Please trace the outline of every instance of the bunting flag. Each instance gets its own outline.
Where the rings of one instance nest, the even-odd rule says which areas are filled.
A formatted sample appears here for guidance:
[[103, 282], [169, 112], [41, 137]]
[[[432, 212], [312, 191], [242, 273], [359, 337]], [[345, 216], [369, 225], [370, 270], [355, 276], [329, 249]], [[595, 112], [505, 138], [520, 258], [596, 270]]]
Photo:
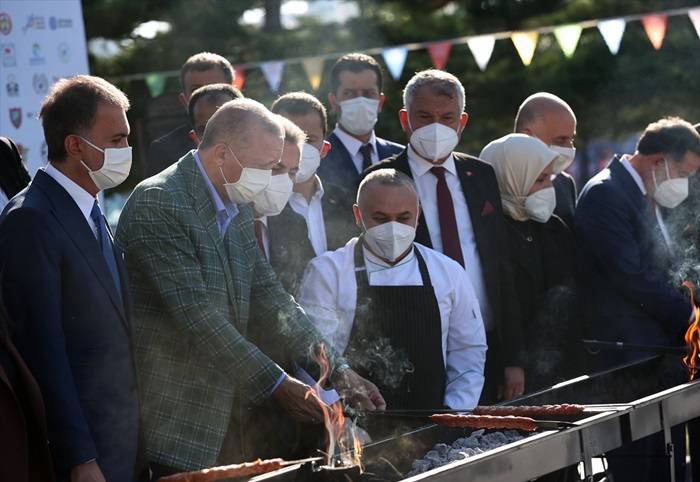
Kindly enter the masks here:
[[468, 46], [475, 60], [481, 71], [485, 71], [486, 68], [490, 60], [495, 44], [495, 37], [491, 35], [484, 35], [482, 36], [472, 37], [467, 40]]
[[626, 24], [625, 20], [621, 17], [616, 19], [612, 19], [599, 22], [597, 27], [610, 51], [614, 56], [618, 53], [621, 41], [625, 30]]
[[324, 59], [321, 57], [313, 57], [302, 60], [302, 64], [312, 88], [315, 91], [317, 91], [321, 83], [322, 71], [323, 73]]
[[532, 60], [537, 45], [538, 37], [538, 32], [534, 31], [530, 31], [528, 32], [516, 32], [512, 34], [511, 39], [524, 65], [529, 66]]
[[694, 9], [689, 10], [688, 15], [695, 29], [698, 36], [699, 38], [700, 36], [700, 8], [694, 8]]
[[233, 66], [235, 76], [234, 77], [234, 87], [242, 91], [245, 84], [245, 70], [241, 67], [237, 66]]
[[160, 96], [163, 92], [166, 84], [167, 79], [165, 75], [161, 73], [151, 73], [146, 75], [144, 79], [147, 86], [149, 90], [151, 97], [156, 97]]
[[382, 54], [385, 62], [391, 75], [394, 80], [399, 80], [402, 74], [406, 60], [408, 51], [407, 47], [396, 47], [384, 50]]
[[657, 50], [661, 49], [666, 33], [667, 19], [667, 15], [663, 14], [653, 14], [642, 17], [642, 24], [653, 47]]
[[271, 91], [277, 92], [281, 83], [284, 66], [284, 61], [271, 61], [262, 63], [260, 67]]
[[576, 50], [582, 31], [582, 26], [578, 24], [569, 24], [571, 25], [566, 25], [555, 28], [554, 35], [559, 45], [567, 58], [571, 58]]
[[436, 69], [443, 70], [449, 58], [450, 53], [452, 44], [449, 40], [444, 42], [439, 42], [430, 44], [427, 48], [430, 58], [433, 64]]

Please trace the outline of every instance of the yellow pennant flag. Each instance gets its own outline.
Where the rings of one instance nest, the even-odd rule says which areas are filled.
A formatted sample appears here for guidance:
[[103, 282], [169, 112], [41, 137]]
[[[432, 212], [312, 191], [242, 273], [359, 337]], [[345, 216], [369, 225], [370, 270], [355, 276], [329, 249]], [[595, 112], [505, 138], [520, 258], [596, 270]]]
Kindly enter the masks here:
[[538, 33], [535, 31], [530, 31], [528, 32], [516, 32], [512, 34], [511, 39], [524, 65], [529, 66], [532, 60], [537, 45], [538, 37]]
[[567, 58], [571, 58], [575, 51], [581, 35], [582, 30], [582, 26], [577, 24], [573, 24], [569, 25], [565, 25], [555, 28], [554, 35], [563, 52]]
[[322, 72], [323, 72], [324, 61], [322, 57], [313, 57], [302, 60], [302, 64], [312, 88], [314, 91], [318, 90], [321, 83]]

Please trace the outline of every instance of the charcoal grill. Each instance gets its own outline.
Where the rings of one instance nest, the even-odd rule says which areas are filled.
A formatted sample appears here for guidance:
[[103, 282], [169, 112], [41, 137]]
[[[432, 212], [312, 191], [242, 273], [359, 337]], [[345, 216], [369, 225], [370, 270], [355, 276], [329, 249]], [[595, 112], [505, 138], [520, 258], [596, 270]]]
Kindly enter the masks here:
[[[315, 471], [313, 477], [308, 477], [310, 469], [297, 466], [257, 477], [254, 482], [333, 482], [337, 480], [344, 482], [406, 481], [453, 482], [463, 481], [522, 482], [583, 462], [586, 480], [592, 480], [592, 458], [652, 434], [663, 431], [667, 444], [671, 443], [670, 428], [700, 416], [700, 382], [683, 383], [660, 391], [656, 375], [660, 375], [666, 360], [679, 364], [678, 357], [654, 356], [599, 373], [579, 377], [509, 402], [508, 405], [531, 405], [565, 403], [594, 404], [582, 414], [571, 419], [575, 426], [564, 430], [539, 432], [517, 442], [407, 478], [403, 475], [410, 471], [413, 460], [420, 458], [437, 443], [448, 443], [470, 434], [471, 430], [447, 428], [431, 424], [418, 427], [364, 446], [362, 459], [369, 473], [342, 476]], [[623, 385], [630, 399], [624, 399], [620, 389]], [[674, 480], [672, 457], [669, 457], [669, 469]]]

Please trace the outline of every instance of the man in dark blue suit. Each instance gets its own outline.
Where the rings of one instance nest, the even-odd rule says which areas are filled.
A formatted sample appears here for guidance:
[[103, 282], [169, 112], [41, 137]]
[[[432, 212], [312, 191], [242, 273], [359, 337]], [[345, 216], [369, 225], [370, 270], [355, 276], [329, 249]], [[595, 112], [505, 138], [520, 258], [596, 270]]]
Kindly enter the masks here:
[[76, 482], [89, 481], [130, 482], [134, 480], [138, 433], [138, 406], [135, 375], [130, 346], [130, 301], [122, 254], [115, 246], [96, 197], [100, 190], [117, 186], [128, 176], [131, 165], [131, 149], [128, 145], [129, 126], [126, 116], [129, 103], [125, 95], [103, 79], [88, 76], [60, 80], [42, 103], [41, 116], [50, 163], [38, 172], [29, 186], [12, 199], [0, 217], [0, 264], [2, 295], [13, 323], [12, 335], [18, 349], [37, 380], [45, 399], [49, 440], [58, 480]]
[[329, 105], [336, 115], [337, 125], [328, 138], [331, 148], [317, 172], [327, 192], [324, 198], [324, 212], [337, 213], [339, 229], [345, 236], [334, 236], [343, 242], [338, 243], [329, 238], [328, 249], [334, 250], [358, 234], [352, 218], [346, 214], [352, 212], [352, 206], [355, 202], [356, 192], [364, 170], [384, 159], [399, 153], [404, 149], [402, 145], [376, 137], [374, 127], [384, 102], [382, 70], [377, 61], [368, 55], [353, 53], [341, 57], [334, 65], [331, 71], [331, 91], [328, 96]]
[[[590, 336], [604, 340], [653, 345], [679, 346], [683, 344], [682, 336], [690, 321], [691, 309], [688, 296], [671, 283], [668, 271], [674, 256], [674, 247], [659, 211], [659, 206], [671, 209], [679, 205], [688, 195], [688, 178], [695, 173], [700, 165], [700, 136], [689, 123], [677, 118], [668, 118], [649, 125], [640, 138], [634, 155], [615, 156], [609, 165], [586, 184], [579, 199], [575, 216], [575, 229], [580, 253], [582, 306], [588, 307], [586, 330]], [[630, 454], [663, 455], [662, 437], [648, 437], [622, 449], [625, 453], [612, 454], [609, 460], [616, 482], [630, 480], [668, 481], [668, 464], [663, 457], [624, 458]], [[644, 352], [609, 352], [597, 355], [593, 360], [594, 368], [601, 369], [644, 357]], [[676, 370], [659, 370], [659, 386], [670, 386], [685, 381], [679, 358]], [[676, 450], [677, 480], [684, 480], [677, 471], [683, 469], [684, 445], [680, 432]]]

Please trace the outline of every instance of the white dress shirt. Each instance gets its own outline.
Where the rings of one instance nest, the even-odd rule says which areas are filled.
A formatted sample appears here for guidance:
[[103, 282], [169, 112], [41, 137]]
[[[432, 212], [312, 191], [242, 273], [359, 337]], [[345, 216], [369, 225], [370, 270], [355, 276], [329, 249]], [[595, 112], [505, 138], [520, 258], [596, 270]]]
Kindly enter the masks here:
[[[360, 149], [365, 143], [357, 139], [344, 131], [338, 126], [334, 130], [334, 134], [339, 138], [341, 142], [348, 151], [359, 174], [363, 174], [363, 157]], [[371, 146], [371, 160], [372, 166], [380, 161], [376, 143], [376, 137], [374, 131], [372, 131], [368, 142]]]
[[[460, 243], [466, 271], [479, 301], [484, 322], [487, 332], [493, 328], [492, 313], [488, 299], [481, 263], [478, 252], [469, 210], [456, 169], [454, 157], [450, 156], [441, 166], [446, 170], [445, 179], [452, 198]], [[409, 144], [407, 152], [411, 173], [416, 185], [421, 206], [430, 236], [433, 249], [443, 252], [437, 200], [437, 178], [430, 170], [434, 165], [417, 155]]]
[[77, 205], [94, 235], [97, 239], [97, 227], [91, 217], [91, 211], [96, 200], [97, 199], [49, 163], [43, 168], [44, 172], [52, 178], [67, 192]]
[[[629, 162], [630, 156], [626, 154], [621, 157], [620, 161], [631, 176], [644, 196], [647, 196], [647, 192], [643, 180], [638, 172]], [[664, 221], [658, 206], [654, 202], [654, 213], [663, 238], [669, 250], [673, 251], [673, 247], [670, 235]]]
[[5, 193], [1, 188], [0, 190], [0, 213], [4, 208], [9, 202], [9, 199]]
[[289, 205], [292, 210], [304, 218], [306, 223], [308, 238], [317, 257], [327, 251], [327, 240], [322, 208], [322, 199], [324, 192], [320, 179], [316, 176], [317, 188], [309, 203], [302, 194], [295, 192], [292, 193], [289, 200]]
[[267, 221], [267, 215], [262, 217], [254, 219], [254, 223], [258, 223], [258, 222], [262, 223], [262, 227], [261, 231], [262, 235], [261, 238], [263, 246], [265, 257], [268, 261], [270, 258], [270, 249], [268, 228]]
[[[453, 408], [471, 408], [477, 404], [484, 381], [483, 373], [486, 349], [486, 339], [478, 301], [468, 277], [460, 265], [442, 254], [414, 242], [424, 259], [429, 273], [439, 308], [441, 325], [443, 358], [446, 362], [447, 384], [444, 403]], [[348, 344], [354, 320], [357, 301], [357, 286], [355, 274], [354, 251], [359, 238], [353, 238], [343, 247], [326, 253], [312, 260], [307, 268], [299, 290], [297, 300], [324, 338], [340, 353], [344, 352]], [[395, 266], [387, 265], [363, 248], [365, 264], [370, 285], [383, 286], [423, 286], [417, 260], [413, 252]]]

